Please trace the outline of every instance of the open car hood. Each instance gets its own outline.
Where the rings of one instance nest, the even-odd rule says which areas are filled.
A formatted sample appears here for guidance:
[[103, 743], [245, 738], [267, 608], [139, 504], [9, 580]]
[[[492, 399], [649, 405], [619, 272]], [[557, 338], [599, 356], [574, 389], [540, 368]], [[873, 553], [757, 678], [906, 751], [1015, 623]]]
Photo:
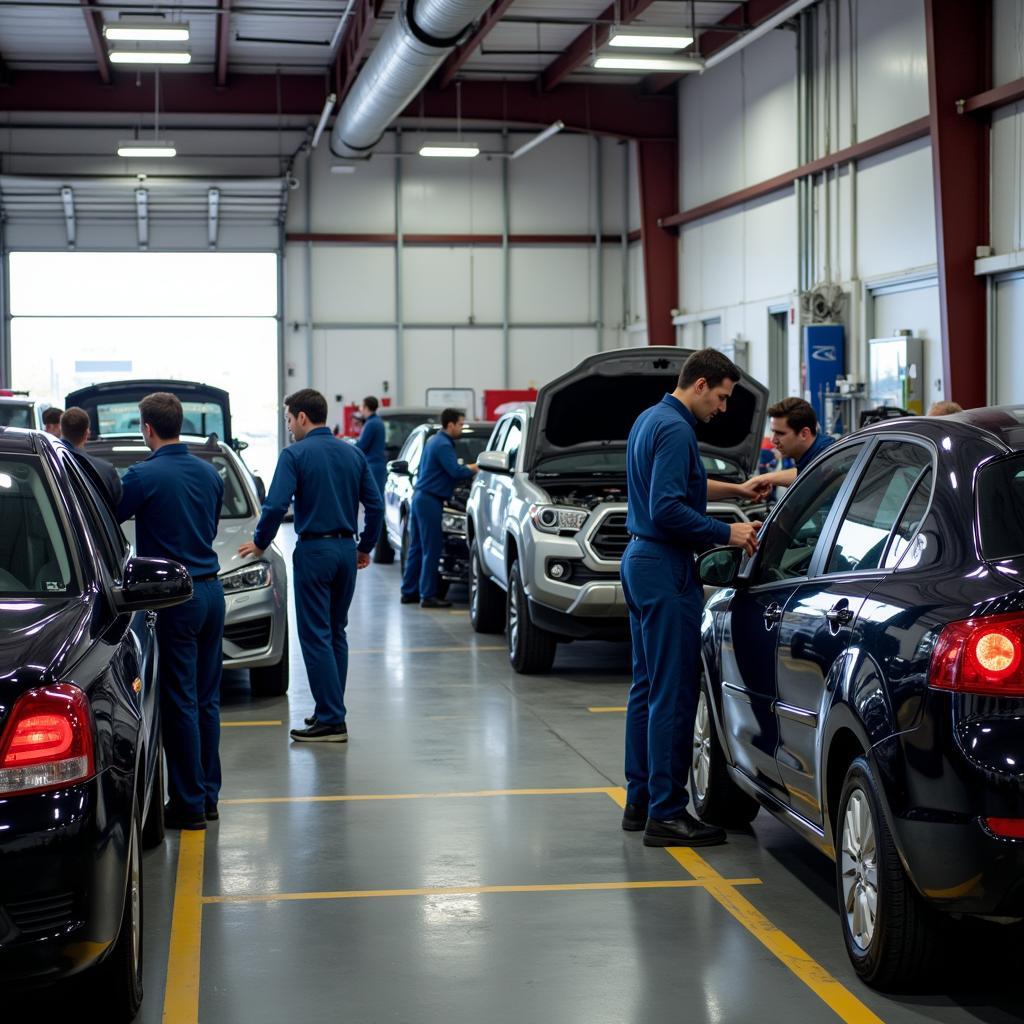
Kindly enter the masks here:
[[[526, 470], [531, 472], [546, 459], [574, 452], [625, 449], [629, 433], [638, 415], [676, 388], [679, 372], [692, 350], [660, 346], [602, 352], [586, 358], [577, 367], [542, 387], [538, 393], [527, 445]], [[738, 465], [749, 476], [756, 472], [768, 403], [768, 389], [744, 372], [727, 405], [727, 411], [696, 427], [701, 453], [726, 459]]]
[[68, 394], [65, 400], [65, 409], [77, 405], [89, 414], [93, 439], [115, 435], [139, 435], [140, 427], [137, 405], [143, 397], [156, 391], [170, 392], [180, 399], [184, 407], [182, 434], [206, 437], [213, 433], [229, 445], [233, 443], [229, 396], [226, 391], [203, 383], [177, 380], [152, 379], [108, 382], [89, 386]]

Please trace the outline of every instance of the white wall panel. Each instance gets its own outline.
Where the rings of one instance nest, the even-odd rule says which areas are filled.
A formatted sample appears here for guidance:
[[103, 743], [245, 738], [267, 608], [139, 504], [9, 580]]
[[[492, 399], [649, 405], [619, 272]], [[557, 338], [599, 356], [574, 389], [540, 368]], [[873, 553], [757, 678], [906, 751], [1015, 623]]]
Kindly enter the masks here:
[[[586, 233], [593, 230], [593, 194], [590, 139], [585, 136], [560, 134], [509, 164], [511, 233]], [[531, 136], [514, 136], [509, 145], [514, 148]]]
[[645, 288], [645, 273], [642, 244], [638, 243], [629, 247], [629, 291], [630, 295], [629, 320], [627, 326], [639, 323], [647, 323], [647, 304]]
[[748, 204], [743, 211], [745, 239], [743, 250], [745, 262], [744, 277], [744, 298], [757, 299], [791, 292], [797, 286], [797, 246], [796, 203], [794, 194], [789, 192], [781, 195], [777, 194], [755, 203]]
[[471, 248], [408, 247], [403, 250], [403, 318], [408, 323], [436, 323], [453, 325], [472, 322], [499, 323], [502, 319], [502, 266], [500, 249]]
[[1024, 335], [1024, 277], [1016, 276], [995, 282], [996, 296], [996, 321], [997, 343], [995, 357], [995, 371], [996, 393], [993, 397], [994, 404], [1024, 403], [1024, 346], [1019, 342]]
[[898, 330], [910, 330], [914, 336], [925, 340], [925, 379], [924, 402], [925, 412], [932, 403], [943, 399], [943, 361], [942, 356], [940, 302], [937, 281], [920, 288], [877, 295], [873, 301], [874, 337], [893, 336]]
[[408, 329], [403, 330], [402, 395], [402, 404], [422, 405], [425, 400], [425, 392], [428, 387], [451, 387], [453, 375], [453, 331], [449, 329]]
[[993, 0], [993, 86], [999, 86], [1024, 76], [1024, 4], [1024, 0]]
[[405, 404], [424, 404], [427, 387], [473, 388], [477, 407], [468, 411], [470, 416], [482, 414], [483, 390], [504, 387], [503, 335], [500, 329], [455, 328], [451, 329], [405, 329], [402, 399]]
[[380, 246], [359, 247], [320, 245], [313, 248], [313, 268], [314, 323], [393, 323], [396, 317], [394, 287], [394, 253], [390, 247]]
[[498, 234], [502, 233], [503, 221], [501, 162], [497, 160], [449, 160], [425, 158], [414, 155], [403, 158], [402, 196], [403, 210], [403, 230], [407, 233], [462, 233]]
[[386, 329], [358, 330], [329, 330], [315, 330], [313, 340], [313, 373], [311, 386], [323, 392], [328, 400], [332, 425], [340, 419], [340, 406], [360, 401], [367, 394], [383, 395], [392, 391], [395, 381], [395, 331]]
[[740, 209], [708, 219], [703, 223], [703, 289], [699, 309], [712, 309], [737, 304], [745, 298], [743, 276], [745, 264], [744, 247], [744, 211]]
[[627, 144], [615, 139], [600, 139], [603, 163], [603, 230], [605, 234], [621, 234], [625, 218], [624, 213], [624, 193], [623, 189], [628, 151]]
[[742, 52], [744, 105], [743, 131], [744, 135], [743, 171], [744, 185], [750, 185], [791, 169], [797, 165], [795, 72], [796, 68], [796, 33], [776, 30]]
[[592, 249], [570, 247], [548, 248], [530, 246], [511, 249], [511, 321], [521, 323], [580, 323], [593, 319], [593, 288]]
[[597, 351], [596, 331], [587, 329], [517, 329], [510, 332], [510, 377], [509, 386], [513, 388], [538, 387], [545, 382], [570, 369], [586, 356]]
[[1019, 103], [993, 112], [991, 136], [991, 243], [998, 254], [1024, 249], [1024, 150], [1021, 143], [1024, 135], [1024, 104]]

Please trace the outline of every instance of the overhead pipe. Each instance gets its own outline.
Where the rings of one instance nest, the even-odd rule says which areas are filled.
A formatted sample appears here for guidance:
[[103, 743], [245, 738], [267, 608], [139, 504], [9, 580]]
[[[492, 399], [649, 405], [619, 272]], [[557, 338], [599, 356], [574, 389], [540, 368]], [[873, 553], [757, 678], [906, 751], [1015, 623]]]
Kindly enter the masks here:
[[819, 2], [819, 0], [797, 0], [777, 13], [741, 35], [732, 43], [710, 56], [705, 62], [704, 69], [708, 70], [728, 59], [748, 46], [793, 18], [807, 8]]
[[402, 0], [397, 13], [355, 81], [336, 118], [331, 137], [331, 150], [335, 156], [349, 159], [368, 158], [390, 124], [419, 93], [433, 74], [472, 28], [475, 22], [489, 6], [489, 0]]

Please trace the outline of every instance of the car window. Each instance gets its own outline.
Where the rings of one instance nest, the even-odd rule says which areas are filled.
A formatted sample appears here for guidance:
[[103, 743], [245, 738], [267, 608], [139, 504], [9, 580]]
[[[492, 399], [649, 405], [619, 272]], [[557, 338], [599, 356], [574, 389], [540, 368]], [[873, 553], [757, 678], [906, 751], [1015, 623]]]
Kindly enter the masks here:
[[893, 540], [884, 562], [886, 568], [900, 567], [904, 569], [917, 567], [924, 557], [927, 540], [920, 532], [924, 517], [927, 511], [933, 487], [933, 473], [929, 467], [921, 476], [908, 502], [895, 532]]
[[[206, 437], [215, 432], [222, 439], [225, 435], [224, 411], [218, 403], [212, 402], [182, 400], [183, 416], [181, 434]], [[122, 402], [99, 403], [95, 409], [100, 435], [121, 434], [137, 434], [142, 430], [138, 402]]]
[[931, 454], [925, 446], [903, 441], [884, 441], [878, 446], [858, 483], [852, 499], [845, 513], [827, 564], [826, 574], [877, 569], [881, 564], [893, 529], [911, 495], [923, 474], [931, 465]]
[[509, 425], [510, 420], [502, 420], [496, 426], [488, 443], [486, 450], [493, 451], [501, 451], [503, 441]]
[[509, 467], [514, 469], [522, 439], [522, 421], [518, 418], [513, 418], [510, 422], [508, 431], [503, 440], [502, 445], [500, 450], [507, 452], [509, 457]]
[[5, 426], [30, 429], [35, 426], [32, 406], [12, 403], [0, 403], [0, 426]]
[[424, 435], [421, 433], [410, 439], [408, 443], [408, 450], [405, 458], [408, 463], [409, 467], [411, 473], [416, 473], [422, 456]]
[[96, 545], [112, 579], [120, 580], [124, 558], [127, 553], [127, 544], [119, 526], [110, 513], [106, 501], [97, 495], [79, 464], [72, 458], [67, 458], [64, 462], [71, 486], [91, 537]]
[[784, 497], [776, 514], [766, 531], [754, 573], [754, 582], [763, 583], [802, 578], [808, 574], [815, 549], [840, 491], [856, 460], [863, 450], [863, 444], [856, 444], [837, 452], [803, 474]]
[[982, 553], [985, 559], [998, 560], [1024, 555], [1024, 454], [1018, 454], [990, 463], [982, 468], [978, 476], [977, 489], [977, 512]]

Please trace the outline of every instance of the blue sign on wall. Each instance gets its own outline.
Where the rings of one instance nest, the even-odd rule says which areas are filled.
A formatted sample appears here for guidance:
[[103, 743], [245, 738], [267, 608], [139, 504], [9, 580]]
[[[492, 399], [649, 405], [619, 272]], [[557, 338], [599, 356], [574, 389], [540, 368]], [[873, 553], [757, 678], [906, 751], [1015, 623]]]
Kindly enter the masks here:
[[843, 325], [823, 324], [806, 326], [804, 330], [804, 344], [803, 359], [806, 370], [806, 397], [815, 410], [820, 424], [824, 424], [824, 392], [837, 390], [836, 377], [846, 373], [845, 343], [845, 331]]

